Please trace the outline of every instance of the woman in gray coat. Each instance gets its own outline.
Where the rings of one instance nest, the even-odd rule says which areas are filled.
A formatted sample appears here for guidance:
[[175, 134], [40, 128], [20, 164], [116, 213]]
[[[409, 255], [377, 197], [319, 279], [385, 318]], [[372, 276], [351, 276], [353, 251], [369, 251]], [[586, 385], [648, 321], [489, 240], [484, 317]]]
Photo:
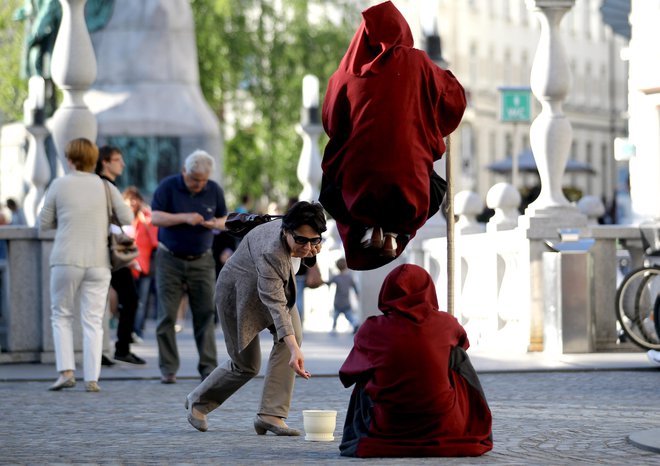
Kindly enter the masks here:
[[216, 284], [216, 304], [230, 360], [219, 366], [194, 390], [187, 396], [185, 404], [190, 424], [200, 431], [207, 431], [207, 414], [215, 409], [260, 371], [261, 353], [258, 333], [268, 328], [273, 336], [273, 347], [269, 358], [260, 407], [254, 421], [255, 430], [260, 436], [270, 431], [277, 435], [293, 436], [302, 434], [299, 430], [288, 427], [284, 421], [288, 415], [296, 373], [307, 380], [311, 375], [304, 369], [304, 357], [300, 347], [302, 336], [300, 317], [295, 303], [296, 295], [295, 276], [300, 267], [309, 267], [315, 263], [315, 257], [321, 250], [322, 234], [326, 229], [326, 220], [321, 204], [302, 201], [293, 205], [282, 218], [259, 226], [247, 234], [221, 271]]

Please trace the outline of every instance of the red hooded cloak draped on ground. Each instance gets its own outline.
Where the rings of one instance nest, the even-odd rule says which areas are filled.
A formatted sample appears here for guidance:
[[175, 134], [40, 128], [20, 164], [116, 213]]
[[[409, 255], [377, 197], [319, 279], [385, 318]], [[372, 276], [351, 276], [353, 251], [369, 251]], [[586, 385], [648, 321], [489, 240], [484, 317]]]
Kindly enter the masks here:
[[322, 165], [324, 178], [320, 200], [328, 212], [335, 218], [344, 245], [348, 267], [359, 270], [376, 268], [394, 259], [379, 256], [378, 252], [362, 249], [359, 244], [366, 227], [379, 226], [385, 231], [399, 233], [397, 256], [402, 252], [407, 242], [426, 221], [429, 215], [430, 179], [434, 161], [440, 159], [446, 148], [443, 138], [454, 130], [460, 123], [466, 104], [463, 88], [452, 73], [435, 65], [424, 52], [413, 48], [413, 38], [407, 22], [391, 2], [386, 2], [363, 11], [363, 20], [338, 68], [329, 80], [322, 111], [323, 125], [330, 139], [325, 149]]
[[454, 317], [438, 310], [435, 288], [428, 273], [418, 265], [404, 264], [390, 272], [383, 283], [379, 297], [379, 307], [384, 315], [371, 317], [364, 322], [354, 338], [354, 346], [338, 373], [345, 388], [355, 384], [348, 410], [340, 450], [344, 456], [371, 457], [478, 456], [492, 449], [491, 414], [477, 376], [465, 352], [469, 345], [466, 332]]

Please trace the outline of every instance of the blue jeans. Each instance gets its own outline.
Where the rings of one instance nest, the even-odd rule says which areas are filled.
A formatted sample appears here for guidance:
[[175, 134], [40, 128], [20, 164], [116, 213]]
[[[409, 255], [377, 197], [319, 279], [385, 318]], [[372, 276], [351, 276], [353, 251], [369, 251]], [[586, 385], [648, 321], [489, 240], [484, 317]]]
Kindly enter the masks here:
[[134, 331], [141, 339], [144, 335], [144, 331], [146, 319], [149, 317], [149, 311], [152, 305], [152, 300], [156, 301], [156, 293], [152, 291], [154, 283], [154, 278], [150, 275], [141, 275], [137, 281], [137, 286], [139, 298], [139, 302], [135, 318]]
[[355, 331], [359, 326], [357, 319], [350, 306], [348, 307], [343, 307], [339, 308], [335, 307], [334, 312], [332, 330], [335, 330], [338, 318], [342, 313], [353, 327]]

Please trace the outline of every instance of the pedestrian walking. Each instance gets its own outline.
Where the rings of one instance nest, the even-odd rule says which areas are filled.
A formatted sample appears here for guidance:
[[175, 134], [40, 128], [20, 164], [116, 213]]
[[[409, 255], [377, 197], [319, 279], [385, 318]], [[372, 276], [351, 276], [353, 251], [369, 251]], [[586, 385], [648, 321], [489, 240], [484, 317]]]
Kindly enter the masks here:
[[333, 321], [331, 331], [335, 333], [338, 318], [342, 314], [349, 322], [353, 328], [353, 333], [357, 332], [359, 326], [359, 322], [353, 311], [350, 298], [350, 293], [352, 289], [358, 297], [359, 294], [358, 289], [347, 265], [345, 258], [341, 258], [336, 261], [336, 265], [340, 273], [333, 276], [327, 281], [328, 285], [335, 284], [334, 306]]
[[[133, 332], [139, 299], [136, 283], [132, 271], [133, 266], [121, 268], [112, 272], [110, 286], [115, 290], [117, 297], [118, 321], [114, 356], [114, 360], [131, 364], [142, 365], [146, 364], [145, 360], [131, 352], [130, 346], [133, 341]], [[121, 151], [116, 147], [107, 145], [99, 148], [99, 157], [96, 168], [96, 172], [104, 181], [116, 186], [116, 180], [123, 172], [125, 165]], [[133, 264], [137, 267], [138, 262], [134, 260]]]
[[[59, 377], [49, 389], [55, 391], [75, 386], [75, 364], [73, 342], [73, 313], [77, 303], [80, 309], [83, 332], [83, 365], [86, 390], [90, 392], [99, 392], [98, 379], [100, 374], [103, 331], [102, 323], [111, 277], [108, 247], [108, 230], [109, 226], [105, 182], [93, 173], [99, 154], [97, 146], [85, 138], [70, 140], [65, 149], [65, 155], [71, 171], [64, 176], [53, 180], [46, 193], [39, 219], [39, 230], [55, 230], [55, 237], [50, 258], [50, 278], [51, 316], [56, 362]], [[129, 207], [125, 205], [119, 192], [114, 185], [110, 185], [111, 202], [120, 222], [129, 224], [133, 217]]]

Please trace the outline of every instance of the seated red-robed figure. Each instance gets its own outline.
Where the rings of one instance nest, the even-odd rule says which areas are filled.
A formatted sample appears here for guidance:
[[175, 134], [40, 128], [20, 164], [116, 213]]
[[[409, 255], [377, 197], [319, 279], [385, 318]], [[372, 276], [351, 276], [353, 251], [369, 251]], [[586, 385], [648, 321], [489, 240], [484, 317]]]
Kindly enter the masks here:
[[370, 317], [361, 325], [354, 339], [354, 345], [338, 374], [345, 388], [355, 384], [348, 407], [340, 450], [343, 456], [366, 457], [403, 457], [478, 456], [492, 450], [492, 416], [477, 375], [465, 351], [469, 345], [465, 330], [452, 315], [438, 310], [436, 292], [430, 275], [418, 265], [406, 264], [397, 267], [385, 277], [379, 296], [379, 308], [384, 315]]
[[[323, 125], [329, 137], [322, 162], [323, 178], [320, 201], [336, 221], [343, 243], [349, 268], [359, 270], [375, 269], [399, 256], [409, 240], [431, 215], [438, 211], [442, 195], [431, 202], [431, 176], [434, 162], [441, 158], [446, 149], [443, 139], [458, 126], [466, 106], [464, 90], [452, 73], [435, 65], [424, 52], [413, 48], [413, 38], [407, 22], [391, 2], [385, 2], [362, 12], [363, 20], [338, 68], [330, 78], [322, 110]], [[396, 247], [389, 256], [376, 248], [363, 248], [360, 243], [367, 227], [374, 227], [396, 234]]]

